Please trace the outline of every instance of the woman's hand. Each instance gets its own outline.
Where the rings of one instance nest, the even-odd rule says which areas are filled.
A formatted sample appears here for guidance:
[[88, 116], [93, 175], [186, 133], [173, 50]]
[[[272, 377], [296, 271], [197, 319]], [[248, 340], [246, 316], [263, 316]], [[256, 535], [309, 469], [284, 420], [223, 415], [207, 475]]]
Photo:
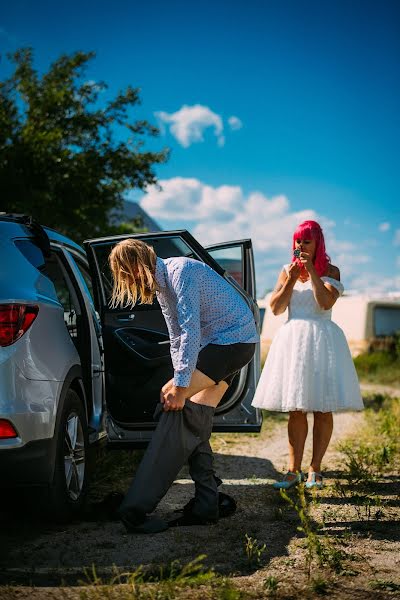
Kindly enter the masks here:
[[301, 262], [309, 274], [311, 274], [315, 268], [313, 263], [312, 260], [311, 254], [310, 254], [306, 252], [301, 252], [299, 258]]
[[300, 275], [301, 269], [301, 267], [296, 263], [292, 263], [289, 265], [288, 272], [288, 279], [292, 281], [296, 281]]

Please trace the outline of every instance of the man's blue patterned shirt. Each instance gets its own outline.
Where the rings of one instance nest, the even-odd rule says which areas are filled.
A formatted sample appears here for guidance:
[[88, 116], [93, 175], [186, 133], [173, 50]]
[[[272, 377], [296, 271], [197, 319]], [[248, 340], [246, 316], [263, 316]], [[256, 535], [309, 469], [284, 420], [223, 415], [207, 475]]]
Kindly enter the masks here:
[[208, 344], [227, 345], [237, 343], [255, 343], [259, 341], [253, 314], [243, 298], [234, 287], [210, 267], [202, 262], [184, 257], [175, 257], [164, 259], [157, 257], [155, 276], [158, 290], [156, 295], [166, 322], [170, 338], [171, 357], [174, 369], [174, 385], [184, 387], [188, 387], [197, 362], [199, 351]]

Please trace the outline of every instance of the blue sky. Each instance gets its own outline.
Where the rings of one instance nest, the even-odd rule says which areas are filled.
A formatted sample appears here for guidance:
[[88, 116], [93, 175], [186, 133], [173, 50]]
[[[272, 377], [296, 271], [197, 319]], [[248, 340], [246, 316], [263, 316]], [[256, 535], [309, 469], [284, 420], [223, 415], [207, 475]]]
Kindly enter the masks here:
[[[399, 192], [400, 86], [398, 77], [400, 62], [400, 2], [394, 1], [306, 1], [188, 2], [70, 1], [64, 4], [45, 1], [16, 0], [3, 6], [0, 16], [0, 46], [2, 54], [28, 44], [34, 48], [38, 70], [44, 70], [60, 53], [94, 49], [97, 55], [87, 71], [87, 79], [107, 81], [110, 95], [129, 84], [142, 88], [142, 105], [135, 115], [159, 124], [163, 133], [150, 147], [171, 147], [170, 161], [156, 170], [164, 191], [149, 190], [146, 196], [131, 194], [165, 228], [187, 227], [203, 244], [252, 236], [256, 256], [259, 294], [273, 285], [283, 262], [290, 261], [290, 238], [294, 226], [306, 217], [319, 219], [326, 232], [328, 251], [341, 270], [345, 288], [363, 291], [400, 291], [400, 229]], [[4, 75], [10, 70], [5, 59], [0, 65]]]

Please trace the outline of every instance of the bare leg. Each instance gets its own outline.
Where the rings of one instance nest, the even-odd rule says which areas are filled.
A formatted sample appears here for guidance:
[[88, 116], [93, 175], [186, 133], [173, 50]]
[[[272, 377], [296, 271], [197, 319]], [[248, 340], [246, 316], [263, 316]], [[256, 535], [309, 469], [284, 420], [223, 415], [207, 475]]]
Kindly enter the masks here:
[[299, 411], [293, 411], [289, 413], [288, 429], [289, 447], [289, 470], [293, 472], [300, 472], [304, 449], [304, 447], [308, 431], [308, 425], [306, 413]]
[[[222, 381], [217, 384], [209, 377], [197, 369], [193, 373], [189, 387], [186, 390], [186, 397], [196, 403], [214, 407], [215, 408], [219, 403], [228, 388], [228, 384], [224, 381]], [[163, 394], [167, 392], [174, 384], [173, 379], [171, 379], [162, 388], [160, 396], [161, 402], [163, 402]]]
[[[217, 385], [213, 382], [213, 386], [202, 390], [192, 395], [190, 398], [191, 401], [196, 403], [214, 407], [217, 407], [225, 393], [228, 388], [228, 384], [224, 381], [220, 381]], [[201, 374], [203, 377], [207, 377], [205, 375]]]
[[315, 472], [321, 473], [321, 463], [329, 444], [333, 429], [333, 417], [331, 412], [327, 413], [318, 412], [314, 412], [313, 441], [313, 454], [309, 471], [309, 480], [310, 478], [310, 473]]

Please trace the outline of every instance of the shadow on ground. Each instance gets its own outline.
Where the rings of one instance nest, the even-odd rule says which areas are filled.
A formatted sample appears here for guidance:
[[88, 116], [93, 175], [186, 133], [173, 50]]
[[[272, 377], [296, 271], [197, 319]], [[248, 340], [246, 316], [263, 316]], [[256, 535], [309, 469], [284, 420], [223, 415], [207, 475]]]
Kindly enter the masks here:
[[[175, 560], [186, 563], [205, 553], [207, 557], [203, 563], [221, 573], [241, 575], [248, 574], [265, 565], [274, 557], [287, 555], [287, 544], [296, 533], [296, 517], [278, 493], [271, 488], [270, 481], [280, 477], [269, 460], [244, 456], [215, 454], [217, 474], [222, 475], [226, 482], [221, 489], [236, 498], [238, 509], [234, 515], [226, 519], [221, 519], [216, 525], [177, 528], [155, 535], [128, 535], [120, 522], [77, 522], [66, 525], [50, 525], [25, 516], [20, 510], [17, 514], [7, 513], [0, 515], [0, 524], [2, 531], [2, 543], [0, 551], [0, 584], [16, 583], [42, 585], [57, 585], [63, 580], [72, 583], [84, 579], [84, 567], [95, 565], [98, 573], [110, 573], [113, 566], [132, 571], [140, 565], [149, 566], [167, 564]], [[156, 510], [157, 514], [163, 517], [172, 517], [175, 510], [184, 505], [194, 493], [193, 484], [187, 479], [187, 473], [184, 469]], [[245, 552], [246, 535], [252, 539], [253, 551], [250, 556]], [[125, 489], [130, 479], [129, 475], [121, 484], [120, 489]], [[265, 549], [257, 556], [257, 549], [265, 544]]]

